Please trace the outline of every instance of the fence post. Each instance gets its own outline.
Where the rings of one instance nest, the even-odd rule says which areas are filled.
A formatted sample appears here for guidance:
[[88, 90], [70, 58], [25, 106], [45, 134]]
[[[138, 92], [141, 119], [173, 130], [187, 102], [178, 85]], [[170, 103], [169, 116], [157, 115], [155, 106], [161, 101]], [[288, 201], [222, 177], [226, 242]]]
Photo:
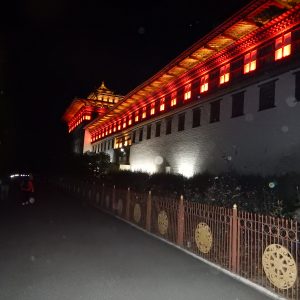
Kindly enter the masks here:
[[152, 201], [151, 196], [151, 192], [150, 190], [148, 195], [147, 202], [147, 206], [146, 210], [147, 208], [146, 215], [146, 230], [150, 232], [151, 230], [151, 207], [152, 207], [151, 203]]
[[238, 230], [237, 225], [238, 221], [237, 216], [237, 206], [235, 203], [233, 206], [232, 215], [231, 234], [231, 270], [235, 273], [237, 273], [237, 236]]
[[177, 245], [182, 246], [183, 246], [184, 227], [184, 210], [183, 195], [181, 195], [179, 201], [178, 209], [177, 224]]
[[126, 218], [128, 221], [130, 217], [129, 213], [130, 215], [130, 199], [131, 201], [130, 192], [130, 188], [129, 186], [127, 192], [126, 207]]
[[112, 197], [112, 211], [114, 212], [116, 205], [115, 204], [116, 192], [115, 185], [113, 186]]

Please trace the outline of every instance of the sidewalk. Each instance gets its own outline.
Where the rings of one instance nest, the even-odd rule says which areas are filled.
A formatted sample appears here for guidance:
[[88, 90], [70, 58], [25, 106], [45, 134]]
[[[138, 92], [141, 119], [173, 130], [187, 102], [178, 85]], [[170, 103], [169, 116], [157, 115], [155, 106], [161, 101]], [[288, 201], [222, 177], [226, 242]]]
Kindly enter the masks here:
[[175, 248], [136, 229], [121, 221], [83, 204], [62, 194], [53, 193], [44, 188], [39, 190], [39, 204], [28, 209], [10, 210], [8, 214], [1, 214], [0, 225], [0, 270], [0, 299], [11, 300], [75, 300], [79, 299], [102, 300], [196, 300], [200, 299], [207, 300], [267, 300], [271, 298], [248, 286], [228, 276], [222, 272]]

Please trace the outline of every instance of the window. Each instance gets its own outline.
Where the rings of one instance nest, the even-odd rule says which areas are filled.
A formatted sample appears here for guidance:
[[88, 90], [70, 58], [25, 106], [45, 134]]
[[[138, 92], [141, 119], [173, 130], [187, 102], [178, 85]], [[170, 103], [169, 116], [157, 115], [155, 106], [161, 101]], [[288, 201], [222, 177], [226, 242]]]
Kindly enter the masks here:
[[209, 77], [207, 73], [206, 75], [202, 76], [200, 80], [200, 93], [202, 93], [208, 91], [208, 79]]
[[176, 106], [177, 102], [177, 93], [175, 92], [174, 91], [171, 95], [171, 106], [170, 104], [171, 107]]
[[279, 60], [290, 55], [291, 53], [291, 34], [290, 32], [276, 39], [275, 44], [275, 60]]
[[151, 138], [151, 124], [147, 126], [147, 134], [146, 138], [149, 139]]
[[138, 109], [135, 113], [135, 122], [138, 122], [139, 120], [139, 113]]
[[248, 53], [244, 56], [244, 74], [254, 71], [256, 68], [256, 60], [257, 50], [254, 50]]
[[157, 123], [156, 124], [155, 137], [159, 137], [160, 135], [161, 127], [161, 123], [159, 122]]
[[133, 131], [132, 136], [132, 143], [135, 143], [136, 137], [136, 131]]
[[142, 119], [146, 118], [146, 106], [142, 108]]
[[191, 98], [191, 84], [189, 84], [185, 86], [184, 91], [184, 100], [187, 100]]
[[123, 120], [123, 128], [126, 128], [127, 124], [126, 121], [126, 116]]
[[113, 132], [116, 132], [116, 123], [114, 123], [113, 128]]
[[232, 97], [232, 118], [240, 116], [244, 114], [244, 92], [240, 92], [236, 94], [233, 94]]
[[259, 111], [275, 107], [275, 81], [272, 81], [261, 85], [260, 87], [259, 106]]
[[295, 73], [295, 95], [296, 101], [300, 102], [300, 72], [296, 72], [298, 73]]
[[211, 105], [210, 110], [210, 123], [217, 122], [220, 120], [220, 100], [218, 100], [213, 102], [209, 105]]
[[110, 125], [109, 128], [109, 134], [113, 133], [112, 132], [112, 125]]
[[166, 135], [171, 134], [172, 128], [172, 119], [171, 117], [167, 119], [166, 120]]
[[178, 120], [178, 131], [182, 131], [184, 130], [185, 122], [185, 113], [181, 113], [180, 115], [179, 113]]
[[192, 127], [194, 128], [200, 126], [201, 115], [201, 111], [199, 107], [194, 109], [193, 110], [193, 114]]
[[121, 121], [119, 121], [118, 124], [118, 130], [121, 130]]
[[220, 84], [223, 84], [229, 81], [230, 75], [230, 64], [227, 64], [223, 66], [220, 69]]
[[165, 109], [165, 98], [161, 98], [163, 99], [160, 99], [160, 111], [164, 111]]
[[151, 104], [150, 115], [154, 115], [155, 113], [155, 102], [152, 102]]
[[128, 126], [132, 125], [132, 114], [130, 114], [128, 118]]
[[142, 141], [143, 139], [143, 128], [141, 128], [139, 132], [139, 141]]

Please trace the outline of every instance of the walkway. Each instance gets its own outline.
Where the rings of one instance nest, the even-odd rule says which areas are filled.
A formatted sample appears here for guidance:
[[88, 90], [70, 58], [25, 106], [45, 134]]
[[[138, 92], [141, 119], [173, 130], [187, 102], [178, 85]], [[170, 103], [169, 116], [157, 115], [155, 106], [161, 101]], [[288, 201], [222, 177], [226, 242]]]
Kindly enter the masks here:
[[98, 211], [64, 195], [53, 192], [44, 187], [38, 187], [38, 194], [39, 202], [30, 207], [0, 206], [0, 299], [5, 300], [106, 300], [110, 299], [117, 300], [224, 300], [263, 300], [272, 299], [257, 291], [171, 246], [142, 232], [119, 220]]

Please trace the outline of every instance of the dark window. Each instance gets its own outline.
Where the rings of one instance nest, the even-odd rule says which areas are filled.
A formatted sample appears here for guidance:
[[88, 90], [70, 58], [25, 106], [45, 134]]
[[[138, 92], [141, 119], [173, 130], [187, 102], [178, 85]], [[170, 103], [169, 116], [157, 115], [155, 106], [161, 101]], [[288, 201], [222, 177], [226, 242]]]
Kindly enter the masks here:
[[171, 134], [172, 128], [172, 118], [168, 118], [166, 121], [166, 135], [169, 134]]
[[101, 153], [103, 150], [103, 143], [101, 143]]
[[275, 107], [275, 81], [271, 81], [262, 85], [260, 85], [260, 89], [259, 106], [259, 111]]
[[193, 110], [193, 119], [192, 123], [193, 121], [192, 126], [193, 128], [196, 127], [200, 126], [201, 115], [201, 111], [199, 107], [194, 109]]
[[218, 101], [215, 101], [211, 103], [210, 116], [210, 121], [211, 123], [216, 122], [218, 122], [220, 119], [220, 100], [216, 100]]
[[147, 126], [147, 139], [150, 139], [151, 137], [151, 124]]
[[240, 116], [244, 114], [244, 92], [240, 92], [236, 94], [233, 94], [232, 97], [232, 118]]
[[185, 113], [183, 113], [179, 115], [178, 118], [178, 131], [182, 131], [184, 130], [185, 122]]
[[106, 151], [106, 140], [104, 143], [104, 151]]
[[132, 143], [135, 143], [136, 135], [136, 131], [133, 131], [132, 138]]
[[157, 123], [156, 124], [155, 136], [158, 137], [160, 136], [161, 127], [161, 123], [159, 122]]
[[143, 128], [141, 128], [139, 132], [139, 141], [142, 141], [143, 139]]
[[296, 72], [298, 73], [295, 73], [295, 95], [296, 101], [300, 102], [300, 72]]

